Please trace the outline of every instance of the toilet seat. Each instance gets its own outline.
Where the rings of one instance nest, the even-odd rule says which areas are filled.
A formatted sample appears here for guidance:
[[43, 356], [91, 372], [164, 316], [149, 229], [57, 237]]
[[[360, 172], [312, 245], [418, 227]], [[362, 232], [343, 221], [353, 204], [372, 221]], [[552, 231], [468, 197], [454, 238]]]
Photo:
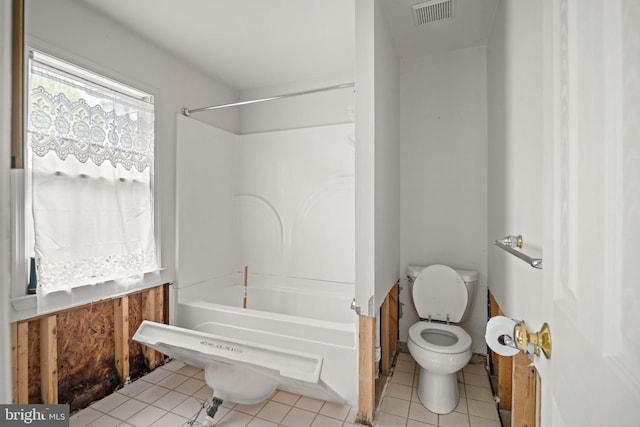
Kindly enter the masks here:
[[413, 284], [412, 289], [413, 301], [419, 316], [423, 319], [430, 318], [434, 320], [449, 321], [456, 323], [461, 321], [467, 309], [469, 298], [469, 292], [464, 280], [460, 273], [448, 266], [435, 264], [427, 267], [420, 271]]
[[[453, 354], [462, 353], [468, 350], [471, 346], [472, 340], [468, 333], [462, 328], [458, 326], [425, 321], [420, 321], [411, 326], [409, 330], [409, 337], [415, 345], [425, 350], [431, 351], [444, 354]], [[454, 337], [458, 340], [450, 345], [439, 345], [432, 342], [426, 341], [422, 334], [428, 330], [433, 331], [437, 334], [449, 335], [450, 337]]]

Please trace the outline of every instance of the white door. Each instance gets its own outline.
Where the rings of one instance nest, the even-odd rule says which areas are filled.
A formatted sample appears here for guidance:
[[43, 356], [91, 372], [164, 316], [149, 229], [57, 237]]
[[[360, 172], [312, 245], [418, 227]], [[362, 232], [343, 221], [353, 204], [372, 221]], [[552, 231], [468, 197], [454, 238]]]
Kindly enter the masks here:
[[549, 30], [545, 43], [545, 152], [545, 207], [544, 312], [551, 326], [552, 358], [538, 363], [543, 377], [542, 404], [542, 425], [555, 427], [594, 426], [640, 426], [640, 0], [553, 0], [546, 4], [545, 28]]

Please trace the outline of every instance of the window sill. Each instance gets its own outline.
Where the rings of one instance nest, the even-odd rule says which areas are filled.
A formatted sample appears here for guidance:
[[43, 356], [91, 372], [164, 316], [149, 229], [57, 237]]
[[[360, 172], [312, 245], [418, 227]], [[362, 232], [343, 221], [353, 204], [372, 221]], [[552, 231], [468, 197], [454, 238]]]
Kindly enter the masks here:
[[[150, 288], [155, 287], [168, 281], [163, 280], [160, 270], [155, 272], [145, 274], [143, 279], [140, 283], [125, 290], [118, 289], [114, 282], [108, 282], [95, 285], [89, 285], [75, 288], [69, 293], [61, 292], [48, 295], [61, 300], [61, 303], [55, 304], [45, 309], [38, 309], [37, 295], [27, 295], [16, 297], [10, 299], [11, 308], [10, 317], [10, 322], [16, 322], [48, 314], [91, 303], [124, 296], [131, 293]], [[56, 295], [60, 294], [61, 298]]]

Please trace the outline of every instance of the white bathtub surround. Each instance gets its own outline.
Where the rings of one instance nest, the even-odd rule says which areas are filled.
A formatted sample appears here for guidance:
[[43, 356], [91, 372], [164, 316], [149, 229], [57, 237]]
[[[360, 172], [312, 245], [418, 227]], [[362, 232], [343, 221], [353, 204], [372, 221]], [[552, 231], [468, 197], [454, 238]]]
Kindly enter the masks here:
[[[327, 394], [318, 394], [314, 387], [304, 387], [299, 384], [282, 382], [279, 386], [283, 390], [331, 400], [345, 401], [354, 407], [357, 403], [358, 373], [357, 365], [358, 359], [355, 314], [350, 309], [346, 298], [339, 303], [333, 298], [311, 293], [299, 293], [291, 292], [291, 288], [282, 290], [274, 288], [269, 292], [266, 288], [259, 290], [266, 302], [286, 301], [281, 307], [308, 312], [317, 315], [322, 313], [316, 308], [323, 307], [326, 320], [304, 316], [304, 312], [296, 315], [252, 309], [252, 293], [249, 287], [247, 310], [240, 307], [239, 303], [234, 306], [214, 303], [201, 298], [180, 302], [178, 308], [177, 324], [183, 327], [203, 332], [259, 345], [277, 348], [280, 352], [303, 353], [322, 359], [321, 381], [338, 394], [339, 398], [331, 399]], [[235, 289], [239, 297], [242, 287], [237, 285]], [[348, 322], [340, 321], [348, 318], [352, 320]], [[232, 286], [226, 290], [234, 290]]]
[[[320, 361], [321, 370], [315, 386], [290, 380], [281, 375], [273, 382], [271, 378], [243, 389], [279, 387], [290, 392], [355, 405], [357, 401], [358, 373], [356, 314], [349, 307], [355, 295], [355, 172], [353, 123], [243, 135], [236, 135], [179, 115], [178, 120], [178, 281], [174, 323], [180, 327], [261, 348], [272, 348], [286, 365], [286, 355], [304, 354]], [[251, 361], [231, 360], [233, 368], [219, 369], [220, 364], [198, 359], [189, 361], [206, 369], [211, 384], [215, 385], [233, 370], [242, 382], [243, 368], [252, 364], [274, 370], [257, 358]], [[244, 297], [243, 269], [247, 266], [247, 309], [242, 308]], [[248, 392], [246, 396], [235, 395], [236, 400], [259, 399]], [[181, 349], [175, 357], [186, 360], [187, 356]]]

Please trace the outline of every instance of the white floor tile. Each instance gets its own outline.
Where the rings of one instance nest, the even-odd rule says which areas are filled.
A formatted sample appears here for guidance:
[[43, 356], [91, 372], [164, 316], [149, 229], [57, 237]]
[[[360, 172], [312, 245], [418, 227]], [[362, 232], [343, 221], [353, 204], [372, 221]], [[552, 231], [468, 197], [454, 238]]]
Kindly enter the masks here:
[[309, 427], [313, 421], [316, 416], [316, 413], [310, 412], [302, 409], [296, 408], [292, 408], [282, 421], [281, 425], [289, 427]]
[[258, 417], [272, 422], [279, 423], [281, 422], [290, 410], [291, 406], [276, 402], [272, 401], [268, 401], [264, 406], [256, 415]]
[[390, 414], [379, 412], [378, 415], [374, 421], [374, 426], [379, 427], [405, 427], [407, 424], [407, 419], [405, 418]]
[[103, 413], [96, 410], [91, 407], [83, 410], [77, 413], [70, 417], [70, 427], [83, 427], [94, 421], [104, 415]]
[[87, 425], [87, 426], [94, 427], [114, 427], [119, 426], [122, 422], [122, 421], [112, 417], [108, 415], [104, 415], [99, 418], [93, 422]]
[[180, 384], [174, 389], [175, 391], [189, 395], [193, 394], [199, 390], [205, 385], [204, 381], [192, 378], [190, 378]]
[[304, 396], [303, 396], [296, 402], [295, 407], [296, 407], [316, 413], [323, 407], [324, 401]]
[[277, 424], [263, 419], [257, 418], [253, 418], [247, 425], [247, 427], [277, 427]]
[[183, 426], [188, 421], [187, 419], [172, 413], [167, 413], [151, 425], [151, 427], [176, 427]]
[[463, 369], [464, 374], [468, 373], [484, 375], [488, 376], [488, 372], [486, 366], [483, 364], [471, 364], [471, 363], [466, 365]]
[[152, 403], [154, 406], [170, 411], [185, 401], [189, 397], [183, 394], [174, 391], [170, 391]]
[[169, 392], [171, 390], [159, 386], [149, 384], [151, 385], [147, 389], [136, 396], [136, 399], [142, 401], [146, 403], [152, 403], [154, 402]]
[[239, 404], [234, 407], [234, 410], [248, 414], [254, 416], [259, 412], [266, 403], [267, 402], [262, 402], [257, 404], [251, 405], [247, 405]]
[[430, 411], [421, 404], [422, 403], [411, 402], [409, 414], [409, 419], [431, 424], [438, 424], [438, 415]]
[[185, 363], [177, 360], [172, 360], [172, 361], [160, 367], [163, 369], [175, 372], [180, 369], [186, 365]]
[[395, 398], [393, 397], [387, 396], [384, 397], [380, 406], [380, 411], [390, 414], [407, 418], [409, 413], [410, 401]]
[[492, 391], [488, 388], [469, 385], [465, 385], [466, 393], [466, 397], [469, 399], [481, 401], [489, 403], [494, 403], [494, 397]]
[[396, 383], [404, 385], [411, 386], [413, 385], [414, 376], [415, 375], [407, 372], [402, 372], [394, 371], [394, 372], [389, 381], [391, 383]]
[[477, 374], [469, 373], [464, 375], [466, 385], [471, 385], [490, 389], [490, 384], [489, 380], [488, 375], [484, 374]]
[[164, 369], [157, 369], [147, 374], [143, 377], [145, 381], [150, 383], [157, 384], [157, 383], [170, 375], [171, 375], [171, 371]]
[[317, 415], [315, 419], [313, 421], [311, 425], [311, 427], [342, 427], [343, 422], [339, 420], [329, 417], [322, 415]]
[[467, 404], [467, 399], [465, 398], [459, 398], [456, 408], [453, 410], [456, 412], [464, 413], [466, 414], [468, 413]]
[[473, 416], [470, 416], [471, 426], [472, 427], [501, 427], [501, 425], [500, 421], [487, 419]]
[[433, 424], [425, 423], [418, 421], [409, 419], [407, 422], [407, 427], [432, 427], [437, 426], [437, 424]]
[[345, 421], [349, 412], [351, 408], [349, 405], [332, 402], [326, 402], [323, 406], [319, 412], [319, 414], [323, 415], [343, 421]]
[[489, 419], [494, 420], [499, 420], [497, 406], [493, 403], [489, 403], [473, 400], [468, 401], [469, 414], [471, 415]]
[[126, 385], [116, 392], [129, 397], [134, 397], [149, 388], [152, 385], [140, 379]]
[[112, 393], [112, 394], [92, 404], [90, 407], [101, 412], [105, 413], [109, 412], [129, 399], [128, 397], [119, 393]]
[[[70, 419], [70, 427], [101, 426], [132, 426], [179, 427], [184, 426], [199, 413], [198, 422], [203, 422], [207, 414], [201, 405], [208, 403], [213, 393], [204, 381], [204, 374], [202, 370], [177, 361], [173, 361], [74, 415]], [[460, 400], [454, 412], [444, 415], [437, 415], [427, 410], [418, 399], [416, 388], [419, 370], [410, 355], [401, 352], [382, 399], [381, 406], [374, 423], [375, 427], [501, 427], [486, 369], [482, 364], [468, 365], [458, 373]], [[214, 419], [216, 425], [227, 427], [274, 427], [278, 425], [289, 427], [356, 427], [357, 411], [348, 405], [324, 401], [277, 390], [269, 400], [256, 405], [237, 405], [232, 402], [223, 402]]]
[[225, 427], [243, 427], [247, 425], [251, 421], [253, 417], [250, 415], [233, 410], [230, 410], [227, 414], [222, 420], [220, 424]]
[[199, 390], [192, 394], [192, 396], [198, 399], [209, 401], [211, 401], [213, 396], [213, 391], [210, 387], [205, 384], [205, 385], [200, 388]]
[[439, 415], [439, 426], [444, 427], [470, 427], [469, 418], [467, 414], [463, 414], [458, 412], [452, 412], [449, 414], [443, 415]]
[[189, 377], [175, 373], [173, 373], [168, 376], [162, 380], [157, 383], [157, 385], [170, 389], [174, 389], [184, 382], [189, 379]]
[[153, 406], [148, 406], [130, 418], [125, 421], [132, 426], [143, 427], [147, 427], [151, 425], [162, 417], [168, 412]]
[[194, 366], [186, 365], [175, 371], [175, 372], [189, 377], [191, 377], [197, 374], [203, 370]]
[[288, 405], [293, 406], [301, 396], [297, 394], [290, 393], [285, 391], [280, 390], [275, 393], [271, 400]]
[[170, 411], [185, 418], [192, 419], [202, 408], [202, 412], [204, 412], [203, 405], [204, 402], [198, 400], [192, 397], [188, 397], [188, 398], [176, 407]]
[[133, 399], [126, 400], [127, 401], [110, 411], [108, 415], [121, 420], [125, 421], [146, 407], [147, 405], [146, 403]]
[[411, 400], [412, 391], [412, 387], [396, 383], [388, 383], [386, 391], [385, 396], [395, 397], [395, 398], [407, 400]]

